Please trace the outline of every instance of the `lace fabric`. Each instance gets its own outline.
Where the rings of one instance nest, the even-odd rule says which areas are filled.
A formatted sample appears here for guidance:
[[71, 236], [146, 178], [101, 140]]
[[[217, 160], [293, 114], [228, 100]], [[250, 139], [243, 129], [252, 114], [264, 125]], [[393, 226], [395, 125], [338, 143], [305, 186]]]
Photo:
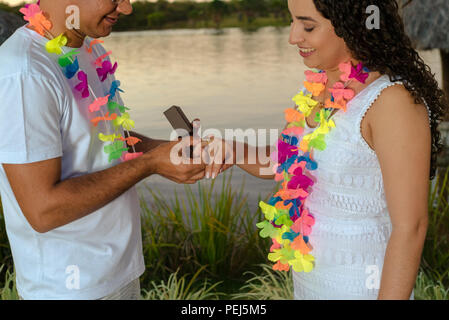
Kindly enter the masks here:
[[[333, 117], [336, 127], [331, 130], [326, 139], [327, 147], [324, 151], [315, 150], [313, 156], [318, 163], [318, 168], [315, 172], [316, 182], [305, 205], [317, 220], [309, 240], [314, 246], [312, 253], [315, 257], [315, 269], [308, 273], [293, 273], [295, 299], [377, 299], [378, 289], [373, 289], [367, 283], [373, 270], [379, 270], [378, 284], [380, 280], [385, 252], [392, 228], [386, 201], [380, 165], [375, 152], [368, 146], [361, 133], [361, 123], [368, 110], [380, 95], [384, 89], [403, 82], [391, 82], [387, 74], [371, 83], [348, 103], [347, 112], [337, 112]], [[313, 130], [306, 125], [305, 134]]]

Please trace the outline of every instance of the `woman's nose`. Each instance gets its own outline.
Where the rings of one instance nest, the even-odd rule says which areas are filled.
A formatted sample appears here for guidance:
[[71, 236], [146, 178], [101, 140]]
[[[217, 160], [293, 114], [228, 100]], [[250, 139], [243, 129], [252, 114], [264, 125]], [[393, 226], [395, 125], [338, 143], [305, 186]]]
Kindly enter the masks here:
[[130, 15], [133, 11], [132, 4], [131, 6], [130, 0], [127, 0], [123, 1], [118, 5], [117, 10], [118, 11], [123, 14], [126, 15]]
[[304, 39], [301, 32], [299, 27], [297, 23], [293, 22], [291, 26], [289, 39], [289, 43], [292, 45], [297, 45], [304, 42]]

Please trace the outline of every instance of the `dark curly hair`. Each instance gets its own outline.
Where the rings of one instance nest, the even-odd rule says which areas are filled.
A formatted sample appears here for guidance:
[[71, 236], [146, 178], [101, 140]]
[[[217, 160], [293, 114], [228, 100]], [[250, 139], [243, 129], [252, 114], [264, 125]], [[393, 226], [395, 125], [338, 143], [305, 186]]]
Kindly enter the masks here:
[[[432, 140], [430, 179], [435, 178], [437, 163], [437, 157], [443, 147], [440, 140], [440, 133], [437, 128], [444, 114], [448, 109], [448, 103], [443, 91], [439, 87], [434, 75], [413, 47], [410, 39], [404, 31], [404, 25], [399, 13], [399, 6], [396, 0], [313, 0], [316, 8], [325, 18], [331, 21], [337, 36], [343, 39], [355, 59], [363, 62], [370, 70], [389, 75], [390, 81], [403, 81], [405, 87], [413, 96], [417, 105], [426, 102], [430, 110], [430, 121]], [[366, 28], [367, 8], [371, 5], [375, 5], [379, 8], [380, 16], [380, 29], [374, 29]]]

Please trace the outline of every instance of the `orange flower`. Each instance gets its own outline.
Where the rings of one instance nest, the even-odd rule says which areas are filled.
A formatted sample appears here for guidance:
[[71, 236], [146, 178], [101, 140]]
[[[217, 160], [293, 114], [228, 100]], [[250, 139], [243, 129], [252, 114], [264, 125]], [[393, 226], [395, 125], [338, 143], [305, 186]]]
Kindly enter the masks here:
[[300, 235], [295, 238], [295, 239], [291, 244], [291, 248], [295, 250], [299, 250], [303, 255], [307, 255], [311, 250], [307, 244], [306, 244], [301, 235]]
[[338, 102], [333, 102], [329, 99], [327, 99], [325, 105], [326, 108], [340, 109], [344, 109], [343, 110], [345, 113], [347, 109], [347, 105], [346, 101], [342, 99], [337, 101]]
[[289, 271], [290, 269], [290, 268], [289, 264], [283, 264], [279, 261], [273, 266], [273, 270], [282, 271]]
[[44, 16], [42, 12], [40, 12], [31, 17], [29, 17], [29, 23], [30, 27], [41, 35], [44, 36], [45, 32], [45, 30], [50, 30], [52, 27], [52, 23]]
[[285, 210], [290, 210], [291, 206], [294, 204], [290, 203], [286, 206], [283, 201], [280, 201], [276, 203], [275, 206], [276, 209]]
[[306, 81], [304, 83], [305, 88], [310, 92], [311, 92], [314, 97], [318, 96], [322, 93], [325, 88], [325, 85], [321, 83], [313, 83]]
[[285, 110], [285, 118], [288, 123], [297, 122], [304, 120], [304, 115], [297, 111], [297, 110], [290, 108]]

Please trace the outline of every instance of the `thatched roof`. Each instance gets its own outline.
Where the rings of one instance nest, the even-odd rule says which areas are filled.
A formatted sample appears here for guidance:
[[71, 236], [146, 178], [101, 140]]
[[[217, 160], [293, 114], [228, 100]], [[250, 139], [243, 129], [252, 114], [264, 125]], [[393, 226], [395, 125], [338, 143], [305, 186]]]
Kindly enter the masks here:
[[21, 26], [25, 24], [25, 21], [18, 16], [12, 13], [11, 13], [0, 11], [0, 45], [10, 36], [11, 36], [14, 31]]
[[412, 2], [402, 10], [403, 14], [403, 18], [405, 26], [405, 30], [415, 44], [417, 49], [423, 50], [439, 48], [449, 50], [449, 0], [412, 0]]

